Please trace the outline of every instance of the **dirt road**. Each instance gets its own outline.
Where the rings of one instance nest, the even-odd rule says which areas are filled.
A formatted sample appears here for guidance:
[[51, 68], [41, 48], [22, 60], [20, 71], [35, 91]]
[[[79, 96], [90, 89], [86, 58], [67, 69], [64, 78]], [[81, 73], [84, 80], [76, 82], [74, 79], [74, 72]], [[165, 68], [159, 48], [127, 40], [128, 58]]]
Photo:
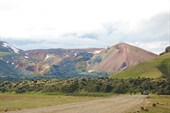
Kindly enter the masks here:
[[144, 104], [145, 100], [146, 100], [146, 96], [138, 95], [122, 95], [120, 96], [115, 96], [107, 98], [97, 100], [82, 102], [75, 103], [62, 105], [46, 107], [30, 109], [25, 110], [15, 111], [7, 112], [10, 113], [122, 113], [130, 108], [132, 108]]

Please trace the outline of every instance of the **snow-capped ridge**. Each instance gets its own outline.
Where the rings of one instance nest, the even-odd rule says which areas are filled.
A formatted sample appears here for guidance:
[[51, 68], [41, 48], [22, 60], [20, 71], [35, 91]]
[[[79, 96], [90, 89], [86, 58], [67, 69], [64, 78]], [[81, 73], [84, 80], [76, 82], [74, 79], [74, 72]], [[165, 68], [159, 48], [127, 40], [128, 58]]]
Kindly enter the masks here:
[[20, 50], [9, 44], [4, 42], [2, 46], [8, 48], [12, 49], [14, 53], [20, 54], [19, 53]]

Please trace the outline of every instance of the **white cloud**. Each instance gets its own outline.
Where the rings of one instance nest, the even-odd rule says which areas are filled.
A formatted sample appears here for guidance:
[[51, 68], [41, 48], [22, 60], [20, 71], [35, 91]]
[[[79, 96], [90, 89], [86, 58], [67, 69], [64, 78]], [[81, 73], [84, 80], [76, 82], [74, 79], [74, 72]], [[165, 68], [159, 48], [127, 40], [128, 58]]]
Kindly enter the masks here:
[[169, 7], [169, 0], [138, 0], [98, 0], [0, 0], [1, 7], [0, 17], [0, 29], [1, 37], [30, 38], [41, 38], [41, 36], [52, 36], [57, 37], [61, 35], [66, 33], [77, 32], [81, 32], [83, 33], [92, 31], [97, 30], [101, 28], [101, 24], [106, 23], [110, 23], [117, 21], [127, 21], [134, 22], [138, 21], [142, 19], [147, 19], [158, 13], [163, 11], [167, 11]]
[[[104, 0], [0, 0], [0, 37], [5, 41], [14, 43], [17, 47], [21, 47], [23, 49], [48, 48], [59, 48], [57, 47], [66, 48], [99, 47], [105, 47], [110, 46], [119, 42], [127, 42], [134, 43], [140, 42], [140, 47], [145, 47], [147, 43], [154, 42], [151, 44], [155, 45], [158, 43], [165, 45], [158, 47], [154, 46], [156, 53], [163, 51], [164, 50], [155, 48], [164, 48], [169, 38], [168, 33], [169, 28], [167, 23], [168, 15], [161, 12], [166, 12], [170, 15], [168, 11], [170, 10], [169, 3], [170, 5], [170, 0]], [[151, 51], [155, 52], [152, 48], [147, 48]]]
[[169, 46], [169, 42], [167, 41], [156, 41], [152, 42], [140, 43], [142, 42], [129, 43], [135, 46], [140, 47], [146, 50], [151, 51], [157, 54], [159, 54], [165, 51], [165, 47]]

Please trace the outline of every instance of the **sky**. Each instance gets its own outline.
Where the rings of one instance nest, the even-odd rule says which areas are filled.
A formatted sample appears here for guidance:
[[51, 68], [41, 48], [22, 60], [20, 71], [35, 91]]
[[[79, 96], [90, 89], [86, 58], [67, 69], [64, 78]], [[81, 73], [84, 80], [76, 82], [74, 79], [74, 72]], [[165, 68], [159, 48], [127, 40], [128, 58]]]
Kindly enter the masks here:
[[34, 49], [61, 48], [88, 48], [93, 47], [102, 48], [106, 48], [115, 44], [122, 42], [128, 43], [158, 54], [164, 51], [165, 47], [170, 46], [170, 0], [0, 0], [0, 40], [8, 42], [21, 49], [26, 50]]

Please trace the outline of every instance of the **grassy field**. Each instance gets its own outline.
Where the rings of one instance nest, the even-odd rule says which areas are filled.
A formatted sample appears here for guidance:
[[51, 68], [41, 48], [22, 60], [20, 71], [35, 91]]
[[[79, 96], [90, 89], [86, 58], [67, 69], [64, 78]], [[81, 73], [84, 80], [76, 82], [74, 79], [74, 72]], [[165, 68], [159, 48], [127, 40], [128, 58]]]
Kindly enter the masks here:
[[[162, 96], [155, 95], [151, 95], [150, 97], [149, 95], [148, 101], [149, 99], [149, 103], [146, 105], [142, 107], [143, 106], [139, 107], [141, 108], [135, 111], [132, 110], [127, 112], [128, 113], [170, 113], [170, 95], [160, 95]], [[142, 108], [144, 109], [141, 109]]]
[[79, 96], [72, 96], [56, 95], [51, 95], [35, 94], [36, 95], [28, 94], [0, 94], [0, 112], [15, 110], [25, 109], [30, 108], [34, 108], [46, 106], [59, 105], [69, 103], [79, 102], [84, 101], [92, 100], [96, 99], [101, 98], [103, 97], [95, 97]]
[[[148, 111], [143, 111], [140, 113], [170, 113], [170, 95], [168, 96], [150, 96], [149, 100], [151, 101], [152, 105], [152, 106], [148, 108]], [[157, 105], [154, 107], [153, 104]]]
[[164, 60], [168, 58], [170, 58], [170, 53], [168, 54], [166, 54], [161, 56], [157, 58], [152, 60], [152, 61], [145, 62], [137, 65], [133, 67], [127, 69], [121, 73], [115, 75], [111, 75], [111, 78], [124, 78], [122, 79], [129, 78], [136, 78], [141, 77], [154, 78], [158, 78], [162, 76], [163, 74], [158, 68], [158, 67], [161, 63]]

